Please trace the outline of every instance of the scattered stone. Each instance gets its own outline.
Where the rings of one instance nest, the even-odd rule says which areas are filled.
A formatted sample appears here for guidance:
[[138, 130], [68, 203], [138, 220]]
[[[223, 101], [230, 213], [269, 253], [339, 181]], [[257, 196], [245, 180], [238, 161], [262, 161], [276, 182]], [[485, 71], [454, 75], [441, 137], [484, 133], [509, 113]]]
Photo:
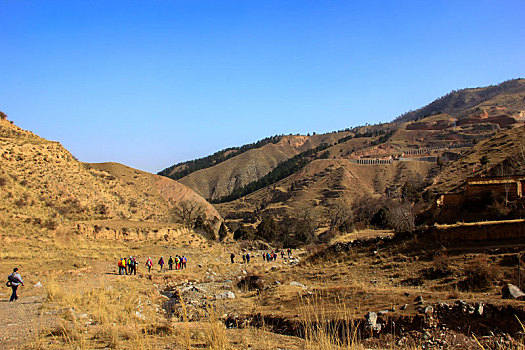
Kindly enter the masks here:
[[378, 315], [383, 315], [391, 311], [389, 310], [382, 310], [378, 312]]
[[37, 282], [34, 286], [36, 288], [41, 288], [43, 286], [41, 282]]
[[140, 319], [143, 320], [147, 319], [146, 318], [144, 315], [137, 311], [135, 311], [135, 316]]
[[418, 296], [414, 299], [414, 303], [417, 304], [422, 304], [424, 301], [422, 296]]
[[408, 304], [404, 304], [401, 308], [400, 306], [400, 310], [405, 310], [408, 306]]

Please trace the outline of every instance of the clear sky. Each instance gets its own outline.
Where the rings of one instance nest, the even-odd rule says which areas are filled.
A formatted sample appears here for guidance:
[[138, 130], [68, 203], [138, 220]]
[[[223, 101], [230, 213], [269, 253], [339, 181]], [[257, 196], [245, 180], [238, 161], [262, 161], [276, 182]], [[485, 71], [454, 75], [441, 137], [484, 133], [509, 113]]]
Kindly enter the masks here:
[[99, 0], [95, 1], [73, 0], [0, 0], [0, 108], [18, 125], [48, 139], [59, 141], [82, 162], [114, 161], [155, 173], [177, 162], [204, 156], [229, 146], [238, 146], [277, 134], [324, 132], [370, 123], [390, 121], [405, 111], [418, 108], [454, 89], [489, 85], [525, 75], [525, 1], [485, 0], [402, 1], [296, 0], [227, 1], [215, 0]]

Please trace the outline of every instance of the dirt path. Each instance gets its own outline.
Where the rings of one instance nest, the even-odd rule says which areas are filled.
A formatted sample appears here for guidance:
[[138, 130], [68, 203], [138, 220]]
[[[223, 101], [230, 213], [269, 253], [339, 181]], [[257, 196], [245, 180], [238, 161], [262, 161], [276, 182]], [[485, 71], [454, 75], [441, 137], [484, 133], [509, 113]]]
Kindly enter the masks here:
[[[42, 313], [42, 307], [44, 299], [43, 290], [41, 295], [20, 296], [18, 300], [14, 302], [10, 302], [5, 297], [0, 300], [0, 318], [2, 325], [0, 328], [0, 344], [3, 350], [14, 349], [20, 349], [22, 344], [26, 344], [40, 331], [44, 328], [50, 328], [56, 325], [57, 319], [49, 314]], [[21, 290], [19, 294], [22, 294], [25, 290]]]

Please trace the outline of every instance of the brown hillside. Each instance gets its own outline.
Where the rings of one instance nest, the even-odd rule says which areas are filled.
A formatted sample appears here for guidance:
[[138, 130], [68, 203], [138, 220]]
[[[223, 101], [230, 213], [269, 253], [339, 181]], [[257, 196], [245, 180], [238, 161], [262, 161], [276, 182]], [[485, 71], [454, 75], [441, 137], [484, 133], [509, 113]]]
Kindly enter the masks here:
[[270, 215], [278, 219], [288, 216], [295, 216], [300, 210], [312, 210], [319, 217], [320, 221], [325, 223], [328, 219], [326, 209], [335, 202], [340, 202], [348, 205], [365, 195], [373, 196], [385, 193], [385, 189], [389, 189], [393, 192], [398, 191], [403, 184], [408, 181], [424, 181], [436, 167], [435, 163], [423, 162], [399, 162], [387, 165], [358, 165], [344, 159], [328, 159], [313, 161], [303, 169], [295, 174], [277, 183], [273, 186], [269, 186], [240, 199], [230, 202], [215, 205], [223, 217], [229, 220], [238, 220], [250, 217], [252, 212], [259, 218]]
[[61, 225], [75, 226], [75, 222], [97, 220], [118, 220], [122, 222], [142, 222], [161, 223], [178, 227], [171, 221], [170, 208], [183, 200], [194, 201], [205, 207], [208, 218], [218, 224], [219, 216], [213, 207], [187, 187], [172, 180], [133, 169], [116, 163], [88, 164], [79, 162], [65, 149], [59, 143], [45, 140], [12, 124], [6, 120], [0, 120], [0, 207], [1, 231], [17, 230], [22, 222], [29, 229], [54, 229]]
[[[435, 179], [430, 189], [434, 192], [441, 193], [453, 191], [459, 188], [464, 182], [467, 177], [471, 176], [488, 175], [486, 174], [504, 176], [513, 173], [525, 173], [525, 126], [520, 127], [501, 132], [489, 139], [483, 141], [476, 145], [459, 159], [445, 168]], [[487, 160], [487, 164], [483, 165], [481, 160], [485, 156]]]
[[260, 148], [250, 150], [216, 165], [212, 167], [200, 170], [185, 177], [178, 181], [186, 185], [204, 197], [210, 199], [217, 199], [223, 196], [230, 194], [233, 190], [246, 185], [261, 178], [275, 168], [277, 164], [292, 157], [297, 154], [309, 149], [316, 147], [323, 143], [332, 143], [345, 136], [345, 133], [333, 133], [329, 134], [308, 136], [284, 136], [277, 144], [269, 143]]

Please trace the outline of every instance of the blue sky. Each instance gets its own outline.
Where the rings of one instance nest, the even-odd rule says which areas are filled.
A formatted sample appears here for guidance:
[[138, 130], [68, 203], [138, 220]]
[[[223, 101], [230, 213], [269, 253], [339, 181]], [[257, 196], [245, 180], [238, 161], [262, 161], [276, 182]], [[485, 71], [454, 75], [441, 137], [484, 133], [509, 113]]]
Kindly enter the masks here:
[[371, 1], [315, 0], [259, 1], [142, 0], [110, 1], [0, 0], [0, 108], [18, 125], [48, 139], [59, 141], [83, 162], [114, 161], [154, 173], [177, 162], [204, 156], [227, 147], [244, 145], [275, 134], [326, 132], [364, 124], [389, 121], [405, 111], [417, 108], [454, 89], [495, 84], [512, 78], [525, 77], [525, 1], [460, 1]]

